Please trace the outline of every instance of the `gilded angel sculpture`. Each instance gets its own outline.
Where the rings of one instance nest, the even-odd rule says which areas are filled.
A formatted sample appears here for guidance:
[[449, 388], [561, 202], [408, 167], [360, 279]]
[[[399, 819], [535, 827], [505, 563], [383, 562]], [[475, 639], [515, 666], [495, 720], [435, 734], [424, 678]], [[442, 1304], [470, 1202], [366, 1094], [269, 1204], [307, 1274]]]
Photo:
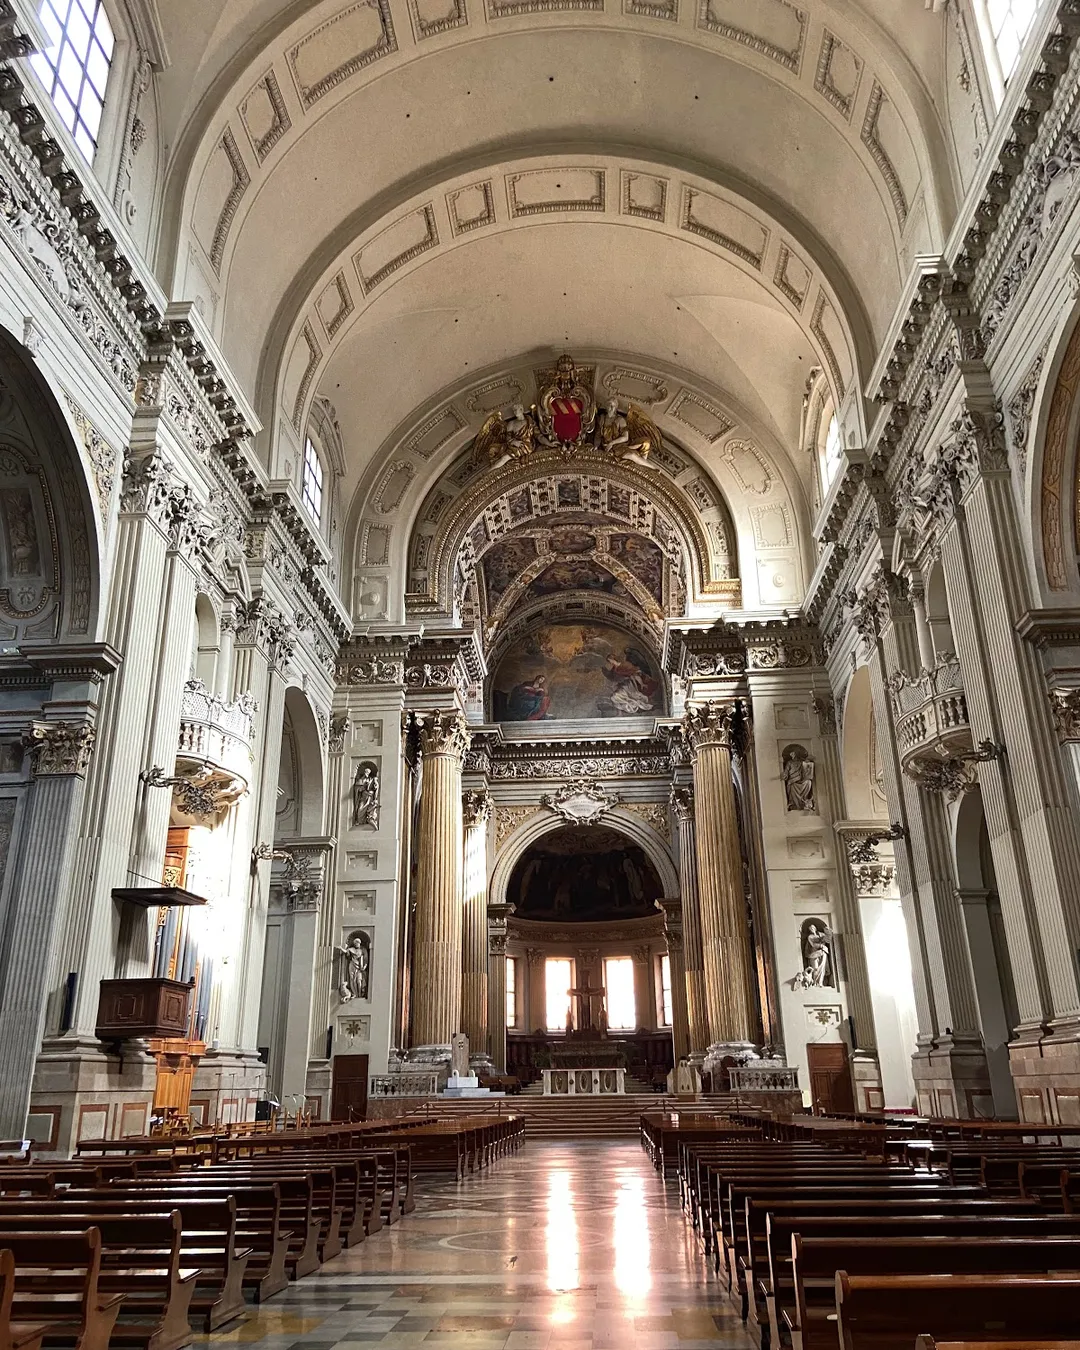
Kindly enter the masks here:
[[625, 414], [619, 411], [617, 400], [611, 399], [600, 417], [596, 440], [597, 448], [602, 452], [621, 459], [647, 460], [650, 451], [662, 443], [661, 433], [655, 424], [639, 406], [630, 403]]
[[536, 427], [532, 417], [525, 412], [523, 405], [518, 404], [513, 407], [511, 416], [505, 420], [501, 411], [497, 411], [487, 418], [476, 437], [474, 453], [478, 458], [486, 455], [494, 468], [510, 460], [521, 463], [532, 454], [535, 443]]

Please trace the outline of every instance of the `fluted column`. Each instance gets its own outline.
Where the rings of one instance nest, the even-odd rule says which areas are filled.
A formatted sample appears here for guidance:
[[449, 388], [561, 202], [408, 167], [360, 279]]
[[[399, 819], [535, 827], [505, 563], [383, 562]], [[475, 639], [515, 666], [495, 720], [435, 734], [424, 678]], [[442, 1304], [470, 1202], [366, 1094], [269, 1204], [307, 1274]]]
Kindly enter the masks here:
[[[326, 1063], [327, 1028], [330, 1024], [331, 997], [336, 940], [341, 923], [342, 900], [339, 888], [331, 884], [337, 873], [338, 846], [336, 842], [329, 846], [326, 854], [325, 877], [330, 883], [324, 887], [322, 902], [318, 908], [317, 939], [312, 984], [309, 1053], [310, 1060], [317, 1063]], [[350, 729], [350, 720], [346, 714], [334, 713], [330, 722], [328, 739], [327, 782], [327, 801], [340, 804], [346, 795], [346, 739]], [[337, 822], [331, 822], [332, 832]]]
[[507, 1005], [506, 1000], [506, 954], [508, 918], [516, 911], [513, 904], [495, 903], [487, 908], [488, 970], [488, 1013], [490, 1054], [495, 1070], [500, 1073], [506, 1072]]
[[416, 920], [412, 986], [412, 1043], [415, 1050], [434, 1047], [447, 1049], [458, 1027], [462, 979], [463, 822], [461, 788], [462, 760], [470, 741], [463, 716], [454, 712], [437, 712], [419, 716], [419, 729], [423, 769], [419, 829], [419, 861], [416, 896]]
[[673, 788], [670, 799], [677, 826], [679, 875], [682, 904], [681, 909], [687, 1021], [688, 1055], [701, 1063], [711, 1041], [705, 993], [702, 931], [697, 866], [697, 854], [693, 786], [686, 785]]
[[676, 899], [662, 899], [655, 902], [664, 915], [665, 934], [669, 963], [672, 1007], [671, 1024], [674, 1060], [677, 1065], [689, 1055], [689, 1041], [686, 975], [684, 953], [684, 933], [682, 903]]
[[470, 1057], [486, 1059], [489, 1053], [489, 996], [487, 885], [487, 828], [492, 806], [490, 795], [482, 791], [466, 792], [462, 798], [464, 830], [464, 895], [461, 1027], [469, 1039]]
[[87, 722], [34, 722], [26, 738], [33, 765], [33, 782], [21, 828], [17, 869], [10, 881], [10, 894], [15, 898], [0, 975], [5, 1000], [0, 1012], [0, 1138], [23, 1138], [34, 1067], [45, 1024], [46, 979], [60, 903], [66, 889], [83, 793], [84, 779], [94, 742], [94, 728]]
[[732, 772], [732, 747], [737, 716], [735, 704], [714, 701], [687, 711], [685, 726], [694, 756], [694, 785], [697, 808], [696, 846], [703, 946], [704, 986], [711, 1040], [710, 1053], [719, 1056], [729, 1047], [753, 1045], [758, 1035], [753, 999], [754, 974], [743, 888], [742, 871]]

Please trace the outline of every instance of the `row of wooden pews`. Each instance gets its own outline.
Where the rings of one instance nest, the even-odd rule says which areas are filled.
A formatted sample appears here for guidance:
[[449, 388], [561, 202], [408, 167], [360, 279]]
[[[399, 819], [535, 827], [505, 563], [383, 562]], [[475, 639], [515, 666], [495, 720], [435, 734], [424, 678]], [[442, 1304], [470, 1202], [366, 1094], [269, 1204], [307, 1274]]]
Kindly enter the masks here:
[[[427, 1171], [483, 1168], [522, 1142], [523, 1122], [504, 1116], [446, 1122], [405, 1120], [287, 1132], [233, 1131], [196, 1150], [189, 1140], [136, 1140], [125, 1155], [116, 1147], [88, 1147], [69, 1163], [0, 1162], [0, 1350], [35, 1350], [42, 1343], [84, 1350], [181, 1350], [199, 1334], [217, 1331], [242, 1315], [248, 1304], [261, 1302], [415, 1209], [414, 1147]], [[439, 1157], [428, 1146], [437, 1140]]]
[[[642, 1142], [660, 1169], [676, 1154], [682, 1204], [714, 1268], [761, 1350], [911, 1350], [918, 1335], [946, 1342], [1035, 1342], [1042, 1347], [1080, 1334], [1080, 1218], [1073, 1211], [1070, 1192], [1073, 1151], [1067, 1143], [1023, 1143], [1018, 1131], [980, 1142], [959, 1135], [948, 1141], [965, 1159], [958, 1170], [947, 1156], [934, 1169], [888, 1147], [889, 1127], [876, 1122], [838, 1121], [830, 1128], [732, 1113], [729, 1135], [722, 1120], [705, 1121], [681, 1113], [664, 1121], [642, 1119]], [[975, 1169], [966, 1160], [971, 1148], [988, 1146]]]

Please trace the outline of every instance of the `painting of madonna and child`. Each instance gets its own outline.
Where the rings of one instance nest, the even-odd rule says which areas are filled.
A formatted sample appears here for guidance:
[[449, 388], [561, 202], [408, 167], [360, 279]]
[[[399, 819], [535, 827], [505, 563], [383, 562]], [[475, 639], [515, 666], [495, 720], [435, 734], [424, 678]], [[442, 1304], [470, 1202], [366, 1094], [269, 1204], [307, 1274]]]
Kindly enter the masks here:
[[513, 645], [499, 665], [492, 686], [492, 715], [497, 722], [528, 722], [663, 715], [663, 687], [656, 663], [635, 637], [608, 625], [560, 623], [539, 627]]

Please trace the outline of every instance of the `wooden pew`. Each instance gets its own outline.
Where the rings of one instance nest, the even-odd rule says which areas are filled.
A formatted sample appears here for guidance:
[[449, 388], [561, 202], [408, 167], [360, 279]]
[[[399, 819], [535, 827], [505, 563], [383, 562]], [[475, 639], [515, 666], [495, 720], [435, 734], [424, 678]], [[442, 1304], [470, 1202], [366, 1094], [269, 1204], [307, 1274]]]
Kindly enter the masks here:
[[99, 1288], [101, 1261], [101, 1237], [96, 1229], [81, 1231], [28, 1232], [4, 1231], [2, 1246], [12, 1254], [15, 1274], [11, 1316], [16, 1323], [45, 1324], [48, 1339], [82, 1350], [106, 1350], [123, 1301], [122, 1294], [105, 1295]]
[[244, 1285], [254, 1292], [258, 1282], [257, 1299], [265, 1299], [292, 1280], [301, 1278], [319, 1267], [318, 1244], [319, 1226], [312, 1216], [311, 1184], [306, 1177], [256, 1177], [247, 1182], [239, 1178], [215, 1177], [210, 1173], [172, 1180], [148, 1178], [122, 1188], [127, 1195], [156, 1194], [167, 1200], [237, 1197], [238, 1240], [254, 1250]]
[[40, 1350], [41, 1342], [48, 1329], [47, 1323], [16, 1322], [12, 1316], [15, 1282], [15, 1259], [10, 1249], [0, 1249], [0, 1350]]
[[9, 1224], [30, 1230], [45, 1224], [52, 1226], [98, 1226], [105, 1247], [104, 1268], [109, 1269], [113, 1246], [127, 1247], [133, 1234], [127, 1219], [153, 1213], [166, 1217], [173, 1211], [180, 1213], [182, 1264], [199, 1272], [188, 1312], [198, 1318], [206, 1332], [213, 1331], [239, 1316], [245, 1310], [244, 1280], [253, 1249], [238, 1243], [236, 1198], [232, 1195], [192, 1199], [164, 1189], [150, 1197], [128, 1196], [114, 1188], [86, 1191], [71, 1190], [57, 1199], [56, 1206], [45, 1213], [31, 1202], [0, 1198], [0, 1229]]
[[[178, 1350], [194, 1339], [187, 1315], [200, 1270], [183, 1263], [181, 1217], [175, 1210], [154, 1213], [63, 1209], [49, 1215], [12, 1214], [0, 1205], [0, 1244], [13, 1247], [18, 1267], [22, 1265], [19, 1248], [8, 1240], [14, 1232], [20, 1239], [33, 1232], [47, 1245], [56, 1232], [64, 1233], [66, 1225], [99, 1233], [98, 1292], [124, 1298], [111, 1332], [111, 1344], [136, 1347], [140, 1350]], [[24, 1284], [17, 1272], [16, 1297], [20, 1297]], [[49, 1277], [35, 1276], [46, 1290]]]
[[1080, 1278], [972, 1275], [942, 1276], [859, 1276], [840, 1270], [834, 1278], [840, 1350], [910, 1350], [918, 1335], [930, 1335], [938, 1339], [977, 1338], [989, 1342], [1050, 1337], [1065, 1338], [1076, 1332], [1080, 1295]]
[[793, 1235], [791, 1267], [785, 1272], [773, 1270], [772, 1291], [777, 1317], [770, 1316], [770, 1325], [789, 1335], [793, 1350], [836, 1350], [835, 1274], [842, 1269], [853, 1275], [1046, 1274], [1050, 1272], [1075, 1272], [1080, 1279], [1080, 1228], [1076, 1237], [950, 1237], [923, 1234], [916, 1237], [863, 1237], [805, 1238], [800, 1234]]
[[936, 1340], [933, 1336], [920, 1335], [916, 1341], [916, 1350], [1080, 1350], [1080, 1341], [1072, 1340], [1033, 1340], [983, 1341]]

